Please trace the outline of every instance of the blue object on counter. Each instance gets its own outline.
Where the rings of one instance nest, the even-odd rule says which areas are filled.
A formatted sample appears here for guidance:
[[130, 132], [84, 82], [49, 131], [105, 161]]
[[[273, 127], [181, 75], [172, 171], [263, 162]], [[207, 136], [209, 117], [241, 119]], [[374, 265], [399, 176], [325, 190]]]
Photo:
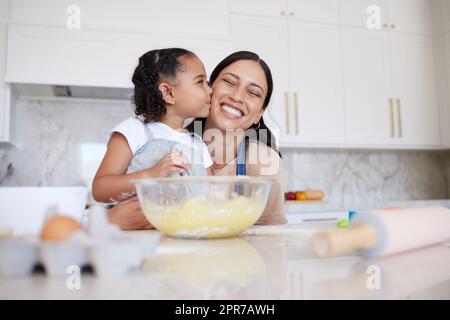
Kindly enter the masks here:
[[352, 220], [354, 216], [358, 214], [358, 212], [356, 211], [350, 211], [349, 210], [348, 215], [349, 220]]

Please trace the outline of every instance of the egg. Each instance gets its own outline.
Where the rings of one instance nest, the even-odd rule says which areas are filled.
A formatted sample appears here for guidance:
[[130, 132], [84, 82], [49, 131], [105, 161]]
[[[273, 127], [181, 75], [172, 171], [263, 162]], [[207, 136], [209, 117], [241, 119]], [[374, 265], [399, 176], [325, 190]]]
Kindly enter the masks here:
[[55, 216], [46, 221], [42, 230], [41, 235], [41, 239], [46, 241], [57, 242], [61, 242], [65, 240], [75, 231], [80, 230], [81, 226], [79, 222], [71, 217], [65, 216]]

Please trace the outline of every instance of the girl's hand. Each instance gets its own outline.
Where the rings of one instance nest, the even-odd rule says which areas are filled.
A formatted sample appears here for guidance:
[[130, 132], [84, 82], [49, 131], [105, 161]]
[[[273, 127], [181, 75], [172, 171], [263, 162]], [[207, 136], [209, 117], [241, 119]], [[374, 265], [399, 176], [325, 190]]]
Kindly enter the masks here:
[[166, 155], [152, 167], [153, 168], [148, 169], [148, 173], [153, 177], [166, 177], [173, 172], [177, 172], [182, 173], [186, 172], [191, 166], [191, 165], [188, 159], [182, 152], [178, 150], [174, 150]]
[[120, 202], [110, 209], [108, 213], [108, 217], [110, 222], [119, 226], [123, 230], [135, 230], [150, 229], [154, 229], [154, 228], [145, 217], [141, 209], [137, 196], [132, 197], [127, 199]]

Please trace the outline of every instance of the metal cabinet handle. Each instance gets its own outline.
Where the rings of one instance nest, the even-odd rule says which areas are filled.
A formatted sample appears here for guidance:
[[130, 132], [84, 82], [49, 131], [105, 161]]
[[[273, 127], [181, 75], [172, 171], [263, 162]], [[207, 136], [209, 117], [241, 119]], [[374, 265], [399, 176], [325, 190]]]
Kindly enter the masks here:
[[289, 99], [288, 92], [285, 92], [285, 104], [286, 122], [286, 131], [288, 135], [290, 134], [290, 130], [289, 115]]
[[402, 136], [402, 123], [401, 106], [401, 100], [397, 98], [396, 101], [397, 105], [398, 121], [398, 128], [399, 132], [398, 137], [401, 138]]
[[299, 125], [298, 108], [298, 95], [296, 91], [294, 94], [294, 107], [295, 115], [296, 135], [300, 134], [299, 133]]
[[395, 137], [395, 133], [394, 116], [394, 106], [393, 99], [391, 98], [389, 98], [389, 103], [390, 115], [391, 133], [391, 138], [393, 138]]

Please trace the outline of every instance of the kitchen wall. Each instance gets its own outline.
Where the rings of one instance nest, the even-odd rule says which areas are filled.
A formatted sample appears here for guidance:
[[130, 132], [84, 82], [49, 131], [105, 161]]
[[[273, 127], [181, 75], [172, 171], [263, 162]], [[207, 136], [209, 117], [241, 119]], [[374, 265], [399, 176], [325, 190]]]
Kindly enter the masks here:
[[0, 185], [7, 186], [15, 185], [54, 186], [81, 185], [93, 175], [105, 149], [104, 145], [107, 140], [107, 132], [115, 125], [132, 114], [130, 103], [124, 102], [48, 101], [18, 100], [16, 107], [16, 115], [11, 124], [16, 136], [14, 147], [0, 148]]
[[[0, 146], [0, 186], [55, 186], [80, 185], [88, 182], [94, 173], [104, 151], [108, 132], [113, 126], [133, 113], [129, 102], [49, 101], [19, 100], [16, 106], [16, 118], [12, 120], [12, 127], [16, 134], [16, 144], [12, 146]], [[283, 149], [283, 153], [286, 179], [286, 190], [300, 190], [306, 188], [319, 188], [326, 192], [329, 202], [338, 206], [348, 206], [394, 200], [437, 199], [449, 198], [450, 164], [450, 153], [435, 151], [325, 150]]]
[[305, 188], [318, 188], [324, 190], [330, 204], [345, 208], [365, 206], [382, 202], [428, 199], [445, 199], [450, 198], [449, 189], [450, 176], [448, 170], [450, 166], [450, 153], [443, 151], [356, 150], [300, 150], [288, 149], [283, 152], [285, 158], [286, 184], [286, 190], [301, 190]]

